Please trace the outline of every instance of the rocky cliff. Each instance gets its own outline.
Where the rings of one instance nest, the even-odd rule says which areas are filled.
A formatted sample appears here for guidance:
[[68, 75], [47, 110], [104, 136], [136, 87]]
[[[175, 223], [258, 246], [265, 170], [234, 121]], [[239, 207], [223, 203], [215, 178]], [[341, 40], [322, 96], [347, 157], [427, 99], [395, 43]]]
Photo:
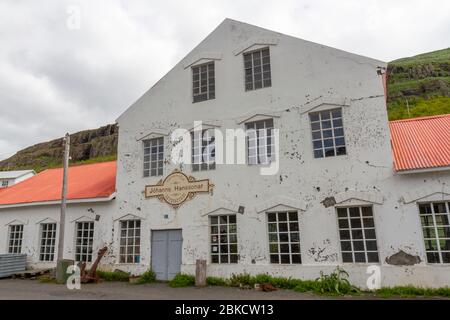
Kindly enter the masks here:
[[[97, 129], [81, 131], [71, 135], [71, 147], [70, 149], [71, 163], [97, 162], [111, 160], [116, 158], [117, 149], [118, 129], [117, 125], [112, 124], [101, 127]], [[63, 138], [59, 138], [54, 140], [37, 144], [22, 150], [6, 160], [0, 161], [0, 170], [10, 170], [22, 168], [32, 168], [37, 171], [42, 171], [43, 169], [61, 166], [63, 153]]]

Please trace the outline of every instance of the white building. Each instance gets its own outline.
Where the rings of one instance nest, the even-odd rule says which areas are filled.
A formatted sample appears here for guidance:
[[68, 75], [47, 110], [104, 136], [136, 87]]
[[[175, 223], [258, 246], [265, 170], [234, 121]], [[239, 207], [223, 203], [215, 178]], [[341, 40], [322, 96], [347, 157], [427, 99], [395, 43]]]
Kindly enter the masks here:
[[[59, 231], [61, 188], [62, 184], [62, 168], [46, 170], [19, 184], [0, 191], [0, 253], [26, 253], [28, 266], [32, 268], [42, 268], [55, 266]], [[95, 260], [98, 249], [111, 243], [111, 212], [115, 194], [116, 161], [71, 167], [68, 174], [68, 186], [64, 254], [64, 258], [90, 262]]]
[[25, 180], [35, 175], [36, 174], [34, 170], [18, 170], [16, 171], [0, 171], [0, 188], [4, 188], [8, 187]]
[[[207, 259], [207, 275], [227, 277], [234, 273], [268, 273], [279, 276], [312, 279], [319, 276], [320, 271], [331, 272], [338, 264], [350, 273], [351, 281], [362, 288], [366, 286], [368, 266], [380, 266], [382, 286], [409, 284], [436, 287], [450, 285], [450, 227], [449, 223], [450, 181], [450, 115], [388, 123], [384, 87], [386, 63], [292, 37], [232, 20], [227, 19], [147, 92], [119, 117], [119, 138], [116, 193], [102, 196], [105, 202], [83, 201], [72, 207], [68, 220], [75, 222], [81, 219], [96, 220], [90, 209], [101, 214], [101, 223], [94, 223], [94, 251], [105, 243], [110, 249], [103, 266], [139, 273], [151, 267], [160, 279], [168, 279], [178, 272], [194, 273], [196, 259]], [[57, 206], [41, 205], [33, 207], [0, 207], [0, 225], [6, 241], [7, 226], [16, 220], [29, 226], [29, 251], [36, 263], [41, 263], [35, 253], [41, 235], [37, 226], [47, 219], [58, 222]], [[243, 164], [220, 164], [220, 151], [210, 148], [214, 134], [216, 146], [228, 129], [252, 130], [257, 128], [257, 138], [249, 133], [244, 147]], [[172, 132], [181, 128], [192, 131], [194, 160], [206, 160], [201, 163], [173, 164], [171, 154], [181, 144], [171, 139]], [[66, 258], [75, 257], [74, 224], [67, 224]], [[278, 165], [276, 174], [262, 175], [260, 169]], [[95, 193], [98, 175], [89, 175], [90, 191]], [[198, 121], [207, 133], [201, 140]], [[4, 193], [0, 193], [0, 205], [5, 203]]]
[[[435, 239], [424, 243], [418, 206], [419, 202], [441, 201], [448, 217], [448, 207], [450, 175], [449, 170], [429, 172], [429, 167], [415, 174], [416, 166], [403, 175], [394, 170], [383, 82], [386, 63], [292, 37], [236, 21], [226, 19], [181, 61], [119, 117], [119, 149], [117, 179], [117, 208], [114, 212], [115, 230], [125, 221], [140, 221], [139, 254], [134, 253], [138, 246], [121, 246], [118, 263], [130, 270], [144, 270], [151, 265], [161, 279], [168, 278], [178, 271], [194, 273], [196, 259], [206, 259], [208, 275], [228, 277], [233, 273], [268, 273], [285, 277], [316, 278], [321, 270], [329, 272], [341, 264], [351, 275], [351, 280], [361, 286], [366, 286], [368, 265], [381, 266], [382, 285], [407, 284], [438, 286], [450, 284], [450, 240], [450, 228], [439, 226], [439, 248]], [[246, 165], [176, 165], [170, 162], [172, 149], [178, 142], [171, 142], [170, 135], [177, 128], [194, 129], [194, 121], [203, 121], [203, 129], [217, 128], [225, 135], [225, 129], [263, 128], [269, 136], [271, 128], [279, 128], [279, 172], [275, 175], [260, 175], [266, 157], [257, 158], [253, 140], [247, 143]], [[200, 194], [176, 208], [154, 198], [146, 198], [143, 193], [147, 185], [155, 185], [169, 176], [176, 168], [198, 180], [207, 179], [214, 185], [212, 194]], [[448, 149], [450, 138], [447, 134], [440, 140]], [[263, 149], [273, 153], [273, 146], [269, 143]], [[118, 232], [115, 237], [117, 244], [120, 238]]]

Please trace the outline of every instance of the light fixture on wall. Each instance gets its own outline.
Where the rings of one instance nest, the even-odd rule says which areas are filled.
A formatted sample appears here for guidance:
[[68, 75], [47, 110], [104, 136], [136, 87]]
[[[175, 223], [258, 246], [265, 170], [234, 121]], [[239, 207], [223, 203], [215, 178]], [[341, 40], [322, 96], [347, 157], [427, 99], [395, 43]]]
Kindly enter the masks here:
[[243, 206], [239, 206], [238, 209], [238, 213], [243, 214], [244, 214], [245, 207]]

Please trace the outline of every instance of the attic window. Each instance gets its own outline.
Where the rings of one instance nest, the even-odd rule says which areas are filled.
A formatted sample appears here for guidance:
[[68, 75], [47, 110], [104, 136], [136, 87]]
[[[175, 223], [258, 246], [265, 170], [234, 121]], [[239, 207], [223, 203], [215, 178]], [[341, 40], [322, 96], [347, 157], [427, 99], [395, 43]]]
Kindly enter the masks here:
[[193, 85], [193, 103], [199, 102], [215, 98], [215, 69], [214, 62], [208, 62], [208, 63], [197, 66], [192, 67]]
[[265, 48], [263, 49], [242, 54], [244, 58], [245, 80], [245, 90], [248, 91], [267, 87], [271, 87], [271, 76], [270, 59], [270, 55], [269, 48]]

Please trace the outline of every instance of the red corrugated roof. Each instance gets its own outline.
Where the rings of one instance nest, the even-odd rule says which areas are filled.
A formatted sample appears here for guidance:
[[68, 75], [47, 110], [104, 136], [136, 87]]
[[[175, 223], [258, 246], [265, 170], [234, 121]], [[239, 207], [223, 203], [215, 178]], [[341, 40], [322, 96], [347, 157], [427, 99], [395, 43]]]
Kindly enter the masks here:
[[450, 114], [444, 115], [432, 116], [392, 121], [389, 123], [391, 135], [391, 141], [394, 160], [394, 167], [396, 171], [414, 170], [421, 169], [444, 167], [450, 166]]
[[[107, 162], [69, 167], [68, 178], [68, 185], [67, 200], [98, 198], [106, 198], [110, 196], [115, 192], [116, 170], [116, 161]], [[59, 168], [56, 169], [49, 169], [42, 172], [33, 177], [7, 188], [0, 192], [0, 205], [6, 205], [54, 201], [60, 200], [61, 196], [63, 169]]]

